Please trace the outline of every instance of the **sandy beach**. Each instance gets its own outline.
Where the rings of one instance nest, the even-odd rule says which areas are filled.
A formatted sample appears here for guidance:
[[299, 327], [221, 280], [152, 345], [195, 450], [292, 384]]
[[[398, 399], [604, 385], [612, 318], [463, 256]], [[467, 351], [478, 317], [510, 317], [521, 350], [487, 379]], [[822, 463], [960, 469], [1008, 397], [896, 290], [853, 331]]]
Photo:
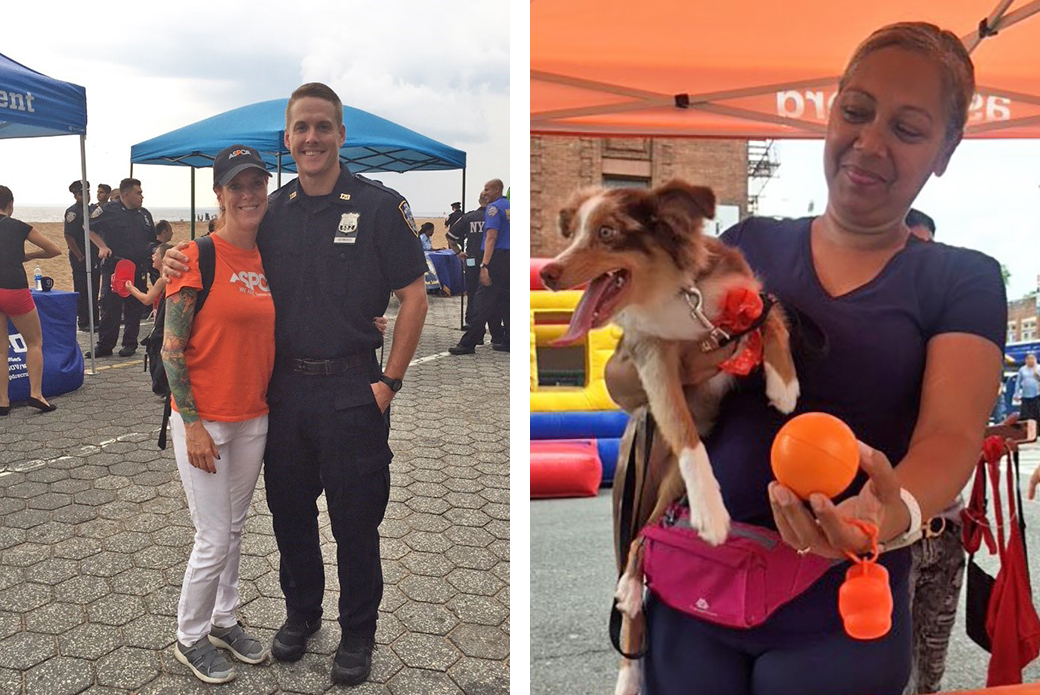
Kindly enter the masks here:
[[[73, 286], [71, 270], [68, 258], [67, 246], [64, 236], [62, 223], [56, 222], [35, 223], [29, 220], [25, 220], [57, 244], [64, 252], [56, 258], [24, 263], [30, 284], [36, 263], [40, 266], [43, 275], [53, 278], [55, 289], [73, 291]], [[416, 218], [416, 222], [419, 226], [428, 221], [434, 223], [436, 229], [433, 239], [433, 248], [447, 248], [443, 218]], [[174, 242], [190, 239], [191, 222], [171, 222]], [[196, 234], [198, 235], [206, 231], [207, 222], [196, 222]], [[33, 246], [27, 243], [27, 249]], [[14, 216], [17, 218], [17, 209]]]

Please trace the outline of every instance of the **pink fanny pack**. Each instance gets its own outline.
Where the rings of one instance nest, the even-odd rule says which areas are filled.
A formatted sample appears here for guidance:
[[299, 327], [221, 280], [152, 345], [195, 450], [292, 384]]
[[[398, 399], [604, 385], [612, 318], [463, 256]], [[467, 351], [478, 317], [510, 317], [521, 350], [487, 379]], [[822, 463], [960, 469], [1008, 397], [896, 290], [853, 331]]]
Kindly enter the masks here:
[[811, 554], [801, 556], [783, 541], [777, 533], [766, 528], [733, 522], [727, 541], [720, 546], [710, 546], [689, 526], [688, 509], [682, 508], [681, 516], [666, 514], [660, 523], [644, 528], [644, 569], [647, 585], [661, 601], [673, 608], [713, 623], [732, 628], [752, 628], [761, 625], [779, 608], [801, 594], [838, 562]]

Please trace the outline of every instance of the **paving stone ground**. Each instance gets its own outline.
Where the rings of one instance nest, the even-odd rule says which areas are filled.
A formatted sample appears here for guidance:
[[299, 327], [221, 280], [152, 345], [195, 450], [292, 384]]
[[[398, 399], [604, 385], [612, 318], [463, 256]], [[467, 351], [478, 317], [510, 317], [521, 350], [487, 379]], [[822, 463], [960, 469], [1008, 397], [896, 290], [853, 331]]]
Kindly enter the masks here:
[[[330, 663], [339, 641], [335, 590], [326, 592], [324, 626], [309, 642], [307, 655], [296, 664], [237, 665], [238, 678], [223, 686], [205, 686], [172, 656], [178, 597], [194, 533], [172, 451], [155, 446], [162, 404], [151, 394], [139, 352], [132, 358], [104, 358], [78, 391], [50, 399], [59, 409], [46, 415], [18, 404], [0, 422], [0, 693], [58, 695], [81, 693], [319, 693], [340, 691], [329, 682]], [[404, 387], [393, 402], [391, 496], [380, 534], [385, 586], [370, 682], [349, 691], [367, 695], [489, 695], [509, 692], [509, 444], [508, 355], [480, 346], [475, 356], [448, 356], [446, 350], [460, 337], [458, 299], [430, 297], [430, 313]], [[244, 535], [241, 566], [242, 620], [260, 638], [269, 641], [286, 616], [278, 579], [279, 557], [260, 480]], [[328, 587], [337, 587], [334, 540], [324, 508], [320, 519]], [[87, 334], [79, 333], [80, 345], [89, 350]]]

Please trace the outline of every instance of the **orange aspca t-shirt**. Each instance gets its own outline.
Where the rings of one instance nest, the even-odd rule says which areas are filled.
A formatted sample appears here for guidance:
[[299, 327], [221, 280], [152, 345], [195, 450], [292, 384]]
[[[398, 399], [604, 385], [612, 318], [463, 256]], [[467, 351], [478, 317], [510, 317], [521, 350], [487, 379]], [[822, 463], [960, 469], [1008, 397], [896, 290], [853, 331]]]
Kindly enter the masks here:
[[[274, 364], [275, 340], [275, 311], [258, 248], [246, 251], [213, 234], [215, 257], [214, 280], [202, 311], [195, 317], [185, 354], [191, 388], [199, 418], [216, 421], [243, 421], [268, 413], [266, 395]], [[198, 247], [193, 244], [185, 248], [189, 269], [181, 278], [170, 279], [165, 293], [170, 298], [183, 287], [201, 288], [202, 284], [198, 261]], [[173, 398], [173, 408], [179, 410]]]

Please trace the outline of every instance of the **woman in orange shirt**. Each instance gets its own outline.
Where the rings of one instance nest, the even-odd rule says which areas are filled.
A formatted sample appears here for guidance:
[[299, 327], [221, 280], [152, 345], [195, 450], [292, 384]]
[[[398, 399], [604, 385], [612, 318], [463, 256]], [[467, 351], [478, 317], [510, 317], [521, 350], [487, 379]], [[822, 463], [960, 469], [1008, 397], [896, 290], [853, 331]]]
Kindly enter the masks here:
[[273, 370], [275, 310], [255, 240], [266, 209], [269, 175], [256, 149], [235, 144], [219, 153], [214, 163], [214, 189], [226, 224], [212, 235], [215, 254], [214, 278], [203, 310], [196, 315], [196, 299], [202, 285], [197, 245], [187, 246], [188, 270], [180, 277], [168, 280], [163, 359], [173, 396], [172, 433], [175, 456], [196, 531], [194, 547], [186, 569], [179, 606], [175, 656], [205, 683], [224, 683], [236, 674], [218, 647], [228, 649], [237, 660], [255, 665], [268, 657], [265, 645], [245, 632], [235, 615], [241, 601], [238, 589], [241, 535], [262, 462], [268, 426], [266, 391]]

